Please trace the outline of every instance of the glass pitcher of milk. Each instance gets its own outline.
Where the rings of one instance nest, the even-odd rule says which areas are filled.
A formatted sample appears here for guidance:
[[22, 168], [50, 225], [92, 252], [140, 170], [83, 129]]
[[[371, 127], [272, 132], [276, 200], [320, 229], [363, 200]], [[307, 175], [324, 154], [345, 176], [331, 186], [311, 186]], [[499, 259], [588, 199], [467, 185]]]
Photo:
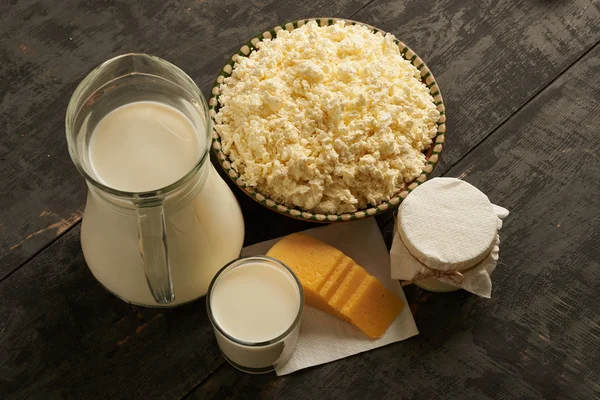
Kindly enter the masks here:
[[172, 306], [186, 303], [206, 294], [210, 281], [222, 266], [238, 257], [243, 243], [244, 225], [240, 208], [233, 194], [211, 165], [209, 153], [212, 124], [205, 99], [195, 83], [182, 70], [159, 58], [143, 54], [126, 54], [112, 59], [98, 66], [78, 86], [69, 103], [66, 119], [66, 131], [71, 158], [87, 182], [88, 194], [81, 230], [81, 244], [86, 261], [95, 278], [109, 291], [128, 302], [145, 306]]

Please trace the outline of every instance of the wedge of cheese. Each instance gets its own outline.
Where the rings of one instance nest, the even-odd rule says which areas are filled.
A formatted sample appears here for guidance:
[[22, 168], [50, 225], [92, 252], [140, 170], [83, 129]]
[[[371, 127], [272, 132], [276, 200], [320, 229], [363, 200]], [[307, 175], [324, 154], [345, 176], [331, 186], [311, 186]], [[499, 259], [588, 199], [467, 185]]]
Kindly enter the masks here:
[[343, 279], [338, 288], [331, 296], [328, 300], [329, 305], [337, 310], [341, 310], [341, 309], [356, 290], [364, 279], [369, 274], [363, 268], [356, 264], [355, 263], [348, 273]]
[[397, 296], [386, 288], [375, 278], [350, 258], [337, 249], [319, 240], [303, 234], [293, 234], [281, 239], [266, 254], [283, 262], [295, 272], [302, 284], [307, 304], [320, 309], [353, 324], [371, 338], [378, 338], [382, 336], [403, 308], [403, 303]]
[[401, 300], [393, 293], [387, 289], [373, 276], [367, 275], [348, 301], [344, 305], [341, 310], [341, 314], [349, 320], [369, 337], [376, 338], [382, 336], [398, 315], [403, 307]]

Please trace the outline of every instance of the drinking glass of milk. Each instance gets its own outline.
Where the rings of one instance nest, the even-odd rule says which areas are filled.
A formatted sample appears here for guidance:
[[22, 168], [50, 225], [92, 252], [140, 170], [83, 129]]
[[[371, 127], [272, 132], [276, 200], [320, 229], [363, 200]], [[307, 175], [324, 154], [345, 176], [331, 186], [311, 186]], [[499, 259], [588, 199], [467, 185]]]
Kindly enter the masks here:
[[225, 359], [236, 368], [248, 373], [263, 373], [271, 371], [279, 365], [283, 365], [291, 357], [297, 341], [304, 304], [304, 296], [301, 283], [291, 269], [276, 259], [265, 256], [244, 257], [233, 261], [221, 269], [214, 278], [209, 288], [207, 296], [207, 311], [220, 349]]
[[66, 131], [70, 156], [87, 183], [88, 193], [81, 229], [81, 244], [86, 261], [95, 278], [109, 291], [126, 301], [143, 306], [166, 307], [189, 302], [205, 294], [214, 275], [225, 264], [238, 257], [243, 243], [244, 227], [241, 211], [235, 197], [210, 163], [209, 151], [212, 126], [205, 99], [193, 80], [177, 67], [159, 58], [143, 54], [125, 54], [105, 62], [92, 71], [79, 85], [71, 98], [66, 115]]

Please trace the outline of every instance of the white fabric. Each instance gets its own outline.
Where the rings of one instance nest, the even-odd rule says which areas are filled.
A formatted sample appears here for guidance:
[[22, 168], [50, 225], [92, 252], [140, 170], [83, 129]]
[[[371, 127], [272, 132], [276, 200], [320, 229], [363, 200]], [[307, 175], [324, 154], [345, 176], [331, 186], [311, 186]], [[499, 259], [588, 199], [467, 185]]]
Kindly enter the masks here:
[[495, 270], [498, 258], [500, 238], [497, 233], [503, 224], [501, 218], [508, 216], [508, 210], [490, 203], [485, 195], [468, 183], [452, 178], [435, 178], [421, 185], [408, 196], [403, 205], [408, 202], [408, 206], [399, 208], [398, 217], [391, 252], [391, 275], [393, 279], [412, 280], [418, 273], [426, 273], [431, 270], [424, 267], [421, 262], [430, 268], [444, 271], [469, 269], [463, 272], [464, 280], [460, 285], [448, 277], [437, 278], [439, 282], [463, 289], [485, 298], [491, 298], [492, 284], [490, 274]]
[[[277, 375], [285, 375], [309, 367], [333, 361], [406, 339], [419, 334], [403, 291], [398, 281], [390, 279], [389, 272], [390, 258], [374, 218], [363, 220], [333, 224], [323, 227], [315, 228], [302, 232], [319, 239], [341, 250], [378, 279], [401, 298], [405, 306], [399, 315], [381, 339], [371, 340], [354, 326], [319, 310], [306, 305], [302, 320], [298, 342], [294, 353], [288, 362], [276, 370]], [[265, 254], [279, 238], [243, 248], [242, 256]]]
[[398, 222], [399, 232], [405, 245], [412, 255], [428, 266], [440, 270], [462, 270], [470, 267], [483, 260], [492, 249], [497, 230], [497, 217], [487, 196], [468, 183], [455, 178], [436, 178], [426, 182], [413, 190], [400, 206], [398, 213]]

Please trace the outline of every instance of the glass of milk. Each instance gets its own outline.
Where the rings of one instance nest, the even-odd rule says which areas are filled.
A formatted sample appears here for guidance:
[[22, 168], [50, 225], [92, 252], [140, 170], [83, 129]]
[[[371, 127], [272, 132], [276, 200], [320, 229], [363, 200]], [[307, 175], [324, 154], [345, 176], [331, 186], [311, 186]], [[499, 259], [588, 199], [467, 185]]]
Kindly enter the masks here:
[[288, 361], [292, 354], [297, 341], [304, 304], [304, 296], [301, 283], [291, 269], [276, 259], [265, 256], [254, 256], [237, 259], [228, 264], [217, 273], [210, 285], [207, 296], [207, 306], [208, 314], [214, 330], [218, 344], [225, 359], [236, 368], [248, 373], [263, 373], [271, 371]]
[[244, 225], [240, 208], [233, 194], [213, 168], [209, 155], [212, 126], [206, 101], [194, 81], [180, 69], [164, 60], [150, 55], [133, 53], [119, 56], [105, 62], [92, 71], [78, 86], [70, 101], [66, 117], [66, 131], [70, 155], [75, 165], [87, 181], [88, 195], [81, 228], [81, 244], [87, 264], [98, 281], [113, 294], [133, 304], [155, 307], [169, 307], [189, 302], [204, 295], [214, 275], [226, 263], [238, 257], [243, 243]]

